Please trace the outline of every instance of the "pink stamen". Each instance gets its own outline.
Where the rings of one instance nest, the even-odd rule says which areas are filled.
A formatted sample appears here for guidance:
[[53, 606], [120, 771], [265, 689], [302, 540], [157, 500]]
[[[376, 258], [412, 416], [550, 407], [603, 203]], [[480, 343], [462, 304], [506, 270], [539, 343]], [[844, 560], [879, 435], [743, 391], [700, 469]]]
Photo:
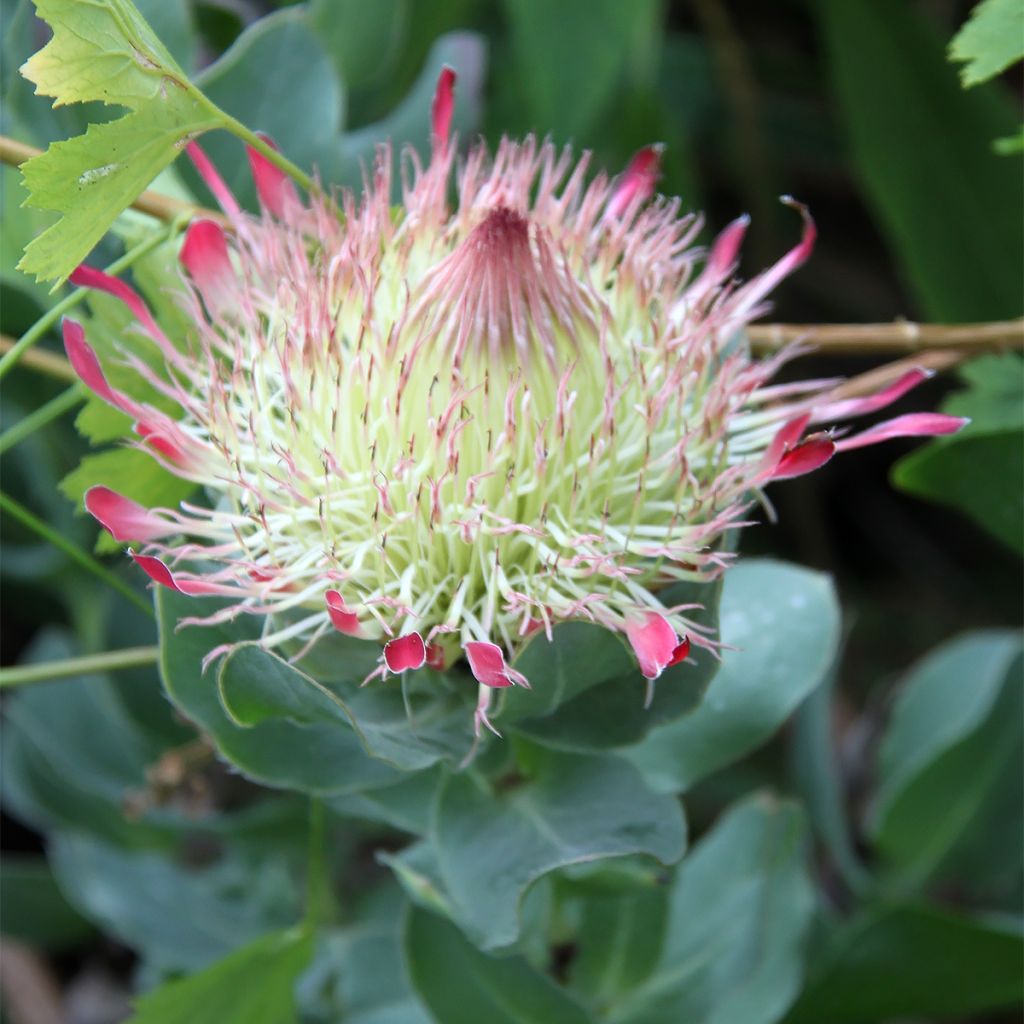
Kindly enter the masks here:
[[642, 203], [653, 195], [657, 181], [660, 175], [660, 160], [664, 147], [660, 143], [643, 148], [634, 155], [627, 167], [608, 204], [607, 216], [614, 219], [620, 218], [634, 203]]
[[157, 324], [145, 302], [140, 295], [125, 282], [98, 269], [82, 264], [71, 273], [69, 280], [78, 287], [90, 288], [110, 294], [125, 304], [150, 336], [159, 343], [167, 356], [176, 362], [180, 357], [168, 338]]
[[165, 563], [156, 557], [141, 555], [129, 549], [128, 553], [144, 572], [155, 582], [169, 589], [191, 596], [239, 596], [239, 591], [237, 587], [214, 583], [192, 576], [172, 573]]
[[835, 448], [840, 451], [851, 450], [896, 438], [948, 435], [956, 432], [969, 423], [969, 419], [945, 414], [924, 412], [907, 414], [876, 425], [852, 437], [840, 441]]
[[[299, 204], [298, 194], [293, 183], [285, 173], [261, 153], [251, 147], [246, 148], [254, 181], [262, 207], [275, 216], [282, 219], [286, 216], [288, 208]], [[275, 150], [279, 147], [264, 133], [257, 133], [261, 140]]]
[[241, 212], [239, 204], [209, 158], [196, 142], [192, 141], [186, 147], [186, 152], [203, 180], [225, 213], [232, 217], [238, 216]]
[[896, 401], [919, 384], [934, 376], [934, 372], [920, 367], [916, 367], [901, 375], [897, 380], [880, 391], [872, 395], [833, 402], [816, 409], [814, 415], [814, 422], [827, 422], [875, 412]]

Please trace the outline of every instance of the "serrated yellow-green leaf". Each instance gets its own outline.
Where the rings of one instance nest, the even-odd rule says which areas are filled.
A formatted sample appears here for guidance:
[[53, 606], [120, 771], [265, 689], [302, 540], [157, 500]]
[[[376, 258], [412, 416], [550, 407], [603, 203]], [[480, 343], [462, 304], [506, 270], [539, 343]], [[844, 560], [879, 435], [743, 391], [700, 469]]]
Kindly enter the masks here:
[[140, 104], [188, 83], [186, 76], [134, 5], [126, 0], [36, 0], [36, 13], [52, 27], [53, 36], [46, 46], [27, 61], [21, 69], [23, 76], [35, 84], [37, 93], [55, 97], [55, 106], [76, 102], [96, 100], [137, 109]]
[[173, 103], [166, 99], [148, 100], [120, 119], [100, 125], [91, 125], [84, 135], [51, 145], [47, 151], [22, 165], [23, 179], [30, 193], [28, 206], [58, 211], [64, 215], [28, 246], [18, 268], [40, 280], [63, 279], [82, 261], [124, 208], [128, 206], [177, 155], [183, 140], [219, 125], [219, 121], [184, 92]]
[[1024, 4], [1019, 0], [982, 0], [972, 11], [970, 17], [952, 41], [949, 51], [950, 60], [966, 62], [960, 73], [963, 87], [974, 86], [993, 77], [1024, 58]]
[[36, 13], [53, 27], [52, 40], [21, 67], [22, 74], [36, 85], [37, 93], [55, 97], [55, 105], [94, 100], [127, 107], [131, 112], [115, 121], [90, 127], [85, 134], [54, 145], [22, 166], [23, 180], [30, 193], [26, 206], [59, 212], [64, 215], [29, 245], [17, 268], [41, 280], [63, 281], [100, 239], [116, 218], [175, 157], [186, 139], [223, 124], [224, 116], [198, 92], [130, 0], [36, 0]]

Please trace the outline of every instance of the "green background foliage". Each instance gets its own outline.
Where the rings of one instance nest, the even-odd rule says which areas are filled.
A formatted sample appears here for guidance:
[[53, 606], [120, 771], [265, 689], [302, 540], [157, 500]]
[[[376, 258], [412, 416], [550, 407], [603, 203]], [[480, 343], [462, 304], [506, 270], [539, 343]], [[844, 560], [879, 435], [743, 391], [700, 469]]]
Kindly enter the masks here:
[[[118, 993], [133, 993], [138, 1024], [334, 1024], [601, 1024], [749, 1024], [1015, 1018], [1022, 1002], [1022, 685], [1020, 569], [1024, 483], [1024, 368], [1017, 352], [978, 358], [898, 410], [938, 406], [973, 420], [963, 433], [918, 447], [854, 454], [811, 480], [774, 489], [781, 525], [747, 530], [723, 586], [693, 593], [727, 648], [666, 672], [645, 712], [642, 682], [622, 641], [584, 622], [533, 638], [518, 663], [535, 688], [504, 694], [493, 716], [506, 738], [485, 743], [468, 768], [474, 688], [462, 668], [359, 686], [377, 658], [364, 644], [334, 636], [295, 666], [259, 648], [255, 621], [176, 629], [196, 600], [160, 590], [155, 621], [13, 520], [3, 518], [4, 663], [29, 664], [160, 642], [159, 665], [70, 678], [3, 694], [2, 797], [6, 828], [0, 869], [1, 931], [85, 978], [116, 942], [135, 958], [112, 959]], [[51, 42], [28, 72], [67, 104], [51, 108], [16, 71], [48, 39], [28, 0], [3, 0], [3, 133], [52, 151], [25, 169], [32, 205], [17, 172], [1, 169], [0, 328], [16, 338], [57, 300], [15, 264], [41, 231], [23, 269], [59, 280], [96, 244], [89, 262], [105, 265], [151, 233], [152, 223], [122, 209], [143, 186], [209, 205], [213, 200], [174, 145], [193, 126], [243, 205], [257, 202], [233, 120], [271, 134], [292, 161], [328, 182], [354, 187], [383, 138], [427, 150], [432, 86], [445, 62], [459, 70], [455, 127], [463, 139], [533, 132], [594, 150], [594, 164], [616, 174], [640, 144], [666, 142], [662, 188], [720, 225], [744, 209], [755, 215], [741, 270], [748, 276], [790, 245], [797, 228], [773, 200], [783, 189], [810, 203], [822, 233], [814, 261], [778, 294], [777, 318], [809, 322], [909, 317], [953, 322], [1021, 316], [1021, 158], [992, 151], [1020, 123], [1013, 76], [991, 79], [1021, 56], [1017, 6], [985, 0], [948, 49], [969, 7], [835, 0], [802, 3], [498, 0], [271, 3], [139, 2], [152, 35], [123, 4], [39, 3], [40, 15], [90, 29]], [[176, 503], [189, 490], [124, 444], [129, 422], [90, 398], [75, 419], [57, 420], [4, 453], [4, 488], [79, 548], [97, 544], [96, 528], [74, 513], [86, 488], [101, 481], [145, 502]], [[177, 340], [186, 335], [165, 295], [175, 274], [173, 242], [134, 262], [131, 272]], [[119, 304], [97, 295], [88, 301], [88, 330], [116, 387], [130, 386], [110, 358], [127, 322]], [[58, 385], [20, 366], [5, 383], [4, 430], [57, 394]], [[142, 593], [139, 576], [108, 537], [96, 547], [114, 573]], [[867, 364], [817, 357], [797, 367], [800, 377], [858, 371]], [[213, 645], [243, 643], [204, 675], [197, 666]], [[115, 144], [133, 155], [80, 189], [81, 174], [111, 164]], [[215, 108], [184, 88], [162, 94], [167, 74], [201, 88]], [[150, 54], [141, 66], [124, 39]]]

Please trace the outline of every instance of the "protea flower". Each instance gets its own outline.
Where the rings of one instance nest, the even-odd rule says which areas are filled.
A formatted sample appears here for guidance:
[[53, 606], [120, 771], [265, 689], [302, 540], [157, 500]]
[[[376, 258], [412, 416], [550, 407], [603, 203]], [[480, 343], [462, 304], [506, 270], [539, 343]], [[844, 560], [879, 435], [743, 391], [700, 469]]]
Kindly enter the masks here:
[[408, 152], [401, 208], [391, 207], [390, 153], [383, 151], [361, 193], [301, 200], [288, 180], [256, 152], [249, 155], [264, 213], [257, 219], [245, 215], [195, 142], [188, 151], [225, 212], [231, 231], [208, 219], [193, 222], [182, 245], [180, 301], [195, 329], [189, 338], [172, 342], [128, 285], [82, 266], [72, 280], [121, 297], [166, 363], [166, 376], [128, 355], [137, 371], [181, 408], [170, 417], [111, 387], [77, 323], [64, 322], [66, 352], [90, 389], [135, 419], [138, 444], [170, 471], [203, 486], [210, 504], [148, 510], [102, 486], [87, 493], [87, 509], [119, 540], [142, 545], [130, 554], [153, 581], [186, 594], [231, 598], [207, 623], [245, 613], [267, 616], [266, 647], [298, 642], [305, 651], [330, 629], [382, 643], [378, 677], [465, 658], [480, 687], [476, 729], [486, 723], [490, 690], [529, 682], [511, 666], [527, 635], [581, 617], [625, 635], [648, 681], [687, 656], [691, 644], [714, 645], [681, 607], [664, 607], [658, 594], [668, 583], [712, 580], [729, 564], [720, 542], [767, 484], [816, 469], [838, 452], [892, 437], [950, 432], [963, 421], [931, 414], [904, 416], [839, 441], [827, 428], [848, 417], [882, 408], [927, 376], [914, 370], [874, 397], [837, 402], [832, 380], [773, 386], [768, 383], [791, 352], [756, 362], [742, 343], [743, 327], [763, 312], [766, 295], [810, 255], [816, 230], [804, 207], [802, 241], [771, 268], [744, 284], [733, 278], [747, 218], [729, 224], [706, 255], [693, 245], [702, 220], [654, 193], [659, 149], [642, 150], [619, 179], [587, 178], [588, 162], [546, 142], [502, 140], [493, 157], [478, 143], [458, 167], [450, 130], [454, 73], [444, 70], [434, 100], [432, 158], [425, 168]]

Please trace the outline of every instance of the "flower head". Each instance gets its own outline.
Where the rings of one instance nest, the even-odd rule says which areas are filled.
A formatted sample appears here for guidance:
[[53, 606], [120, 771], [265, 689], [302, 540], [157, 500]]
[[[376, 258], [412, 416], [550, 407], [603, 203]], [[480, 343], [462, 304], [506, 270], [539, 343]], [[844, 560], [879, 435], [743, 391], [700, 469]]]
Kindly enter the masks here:
[[136, 419], [137, 442], [170, 471], [204, 486], [208, 504], [147, 510], [101, 486], [88, 492], [86, 507], [118, 539], [140, 543], [135, 562], [157, 583], [186, 593], [232, 599], [205, 622], [246, 613], [273, 617], [263, 643], [314, 642], [331, 629], [383, 644], [378, 676], [465, 660], [483, 689], [478, 722], [485, 722], [489, 689], [528, 683], [510, 664], [529, 633], [582, 617], [625, 635], [647, 679], [685, 658], [692, 644], [713, 644], [682, 608], [664, 607], [658, 594], [668, 583], [711, 580], [727, 566], [722, 533], [743, 523], [750, 502], [769, 482], [815, 470], [841, 449], [895, 435], [945, 433], [961, 423], [946, 416], [903, 417], [843, 441], [827, 429], [844, 418], [881, 408], [924, 377], [918, 370], [872, 398], [838, 401], [831, 381], [772, 386], [769, 382], [789, 353], [756, 362], [742, 343], [742, 328], [763, 311], [766, 295], [810, 255], [816, 230], [804, 207], [802, 240], [773, 267], [744, 284], [733, 278], [746, 218], [727, 226], [706, 255], [693, 245], [702, 223], [673, 200], [653, 198], [659, 149], [643, 149], [619, 179], [587, 178], [588, 162], [546, 143], [502, 141], [493, 157], [477, 144], [458, 168], [450, 129], [454, 73], [444, 71], [434, 100], [432, 160], [425, 167], [409, 152], [401, 208], [391, 207], [390, 155], [383, 151], [361, 195], [301, 200], [288, 180], [262, 156], [250, 154], [264, 215], [245, 215], [194, 142], [189, 151], [231, 223], [230, 233], [209, 219], [192, 223], [179, 254], [184, 271], [179, 298], [195, 326], [191, 338], [171, 341], [128, 285], [82, 267], [73, 280], [121, 297], [167, 365], [163, 376], [137, 358], [132, 365], [181, 409], [170, 417], [111, 387], [79, 325], [65, 321], [67, 355], [89, 388]]

